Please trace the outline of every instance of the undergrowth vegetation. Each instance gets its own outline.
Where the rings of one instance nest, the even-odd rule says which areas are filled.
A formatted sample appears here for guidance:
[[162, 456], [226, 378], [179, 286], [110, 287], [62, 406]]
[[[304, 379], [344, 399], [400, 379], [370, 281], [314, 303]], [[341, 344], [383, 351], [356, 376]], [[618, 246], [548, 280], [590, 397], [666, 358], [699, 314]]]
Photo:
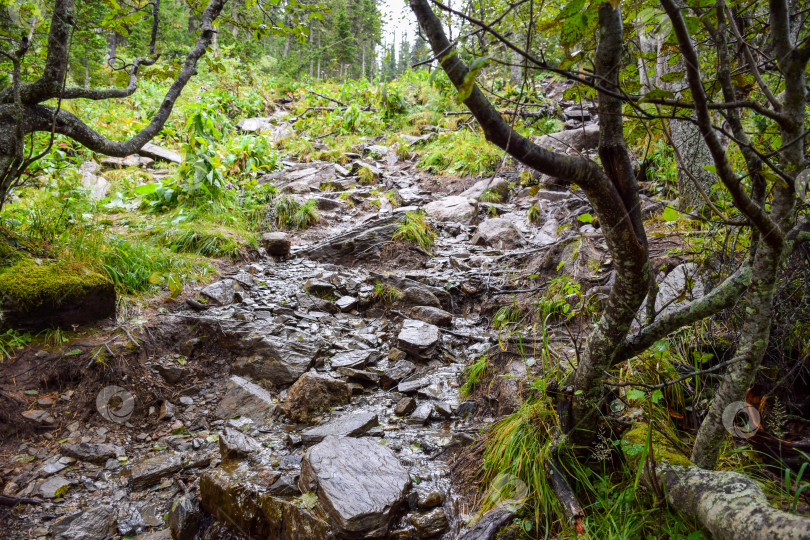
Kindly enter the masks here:
[[431, 252], [436, 238], [436, 231], [430, 223], [425, 212], [421, 210], [417, 211], [408, 211], [405, 215], [399, 222], [393, 235], [392, 239], [396, 241], [403, 241], [415, 244], [428, 252]]

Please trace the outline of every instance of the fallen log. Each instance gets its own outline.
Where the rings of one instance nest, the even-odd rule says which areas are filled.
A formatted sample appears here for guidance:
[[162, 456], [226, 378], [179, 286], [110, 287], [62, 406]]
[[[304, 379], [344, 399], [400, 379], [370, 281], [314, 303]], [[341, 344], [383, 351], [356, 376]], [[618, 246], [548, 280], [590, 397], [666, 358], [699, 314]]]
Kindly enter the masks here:
[[810, 540], [810, 518], [788, 513], [771, 506], [762, 490], [753, 480], [737, 472], [705, 470], [693, 464], [677, 450], [672, 449], [666, 438], [654, 431], [652, 441], [654, 460], [641, 461], [643, 453], [637, 451], [639, 444], [647, 443], [648, 425], [639, 422], [624, 434], [622, 443], [624, 448], [633, 448], [633, 452], [625, 452], [629, 465], [634, 468], [643, 467], [641, 478], [650, 489], [657, 492], [663, 491], [669, 505], [683, 514], [694, 517], [719, 540]]

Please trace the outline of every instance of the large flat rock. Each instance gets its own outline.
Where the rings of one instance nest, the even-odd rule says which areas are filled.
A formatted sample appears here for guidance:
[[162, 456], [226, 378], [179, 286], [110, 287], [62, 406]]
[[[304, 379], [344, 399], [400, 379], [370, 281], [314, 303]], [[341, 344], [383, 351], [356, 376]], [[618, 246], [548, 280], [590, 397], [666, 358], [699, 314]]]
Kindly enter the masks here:
[[139, 155], [158, 161], [163, 161], [163, 162], [179, 164], [182, 162], [182, 156], [178, 153], [173, 151], [156, 145], [152, 143], [146, 143], [138, 152]]
[[370, 429], [378, 424], [378, 419], [377, 414], [370, 412], [362, 412], [362, 411], [344, 415], [326, 424], [305, 430], [301, 435], [302, 442], [306, 444], [312, 444], [320, 442], [328, 436], [347, 437], [357, 437], [365, 433]]
[[322, 507], [334, 523], [340, 535], [349, 538], [380, 538], [386, 535], [393, 519], [404, 500], [406, 491], [410, 484], [409, 474], [392, 452], [386, 447], [370, 440], [330, 436], [308, 450], [302, 462], [300, 485], [302, 491], [315, 491]]

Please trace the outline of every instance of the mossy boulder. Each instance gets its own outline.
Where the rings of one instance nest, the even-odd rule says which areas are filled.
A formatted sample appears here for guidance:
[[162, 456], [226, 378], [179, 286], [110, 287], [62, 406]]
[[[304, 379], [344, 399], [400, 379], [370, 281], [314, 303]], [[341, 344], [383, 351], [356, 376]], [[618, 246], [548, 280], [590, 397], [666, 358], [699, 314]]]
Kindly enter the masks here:
[[0, 308], [2, 312], [2, 325], [17, 328], [44, 328], [55, 326], [68, 328], [74, 325], [79, 325], [115, 315], [116, 295], [114, 285], [110, 279], [97, 272], [76, 264], [67, 264], [56, 262], [41, 262], [29, 260], [22, 261], [0, 271]]

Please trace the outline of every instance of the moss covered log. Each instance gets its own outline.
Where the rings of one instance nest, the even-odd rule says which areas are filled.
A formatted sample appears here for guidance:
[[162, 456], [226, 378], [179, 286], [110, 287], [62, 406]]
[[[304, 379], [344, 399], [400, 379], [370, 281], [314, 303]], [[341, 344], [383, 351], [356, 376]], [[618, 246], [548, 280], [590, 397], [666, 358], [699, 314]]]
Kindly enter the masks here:
[[[728, 471], [709, 471], [696, 466], [670, 445], [665, 437], [653, 430], [651, 441], [655, 467], [644, 467], [641, 478], [649, 488], [658, 491], [663, 490], [669, 505], [683, 514], [695, 517], [719, 540], [749, 540], [810, 539], [810, 519], [782, 511], [770, 505], [763, 491], [753, 480], [739, 473]], [[622, 447], [630, 465], [636, 469], [642, 466], [648, 439], [648, 424], [639, 423], [625, 433], [622, 442]]]

